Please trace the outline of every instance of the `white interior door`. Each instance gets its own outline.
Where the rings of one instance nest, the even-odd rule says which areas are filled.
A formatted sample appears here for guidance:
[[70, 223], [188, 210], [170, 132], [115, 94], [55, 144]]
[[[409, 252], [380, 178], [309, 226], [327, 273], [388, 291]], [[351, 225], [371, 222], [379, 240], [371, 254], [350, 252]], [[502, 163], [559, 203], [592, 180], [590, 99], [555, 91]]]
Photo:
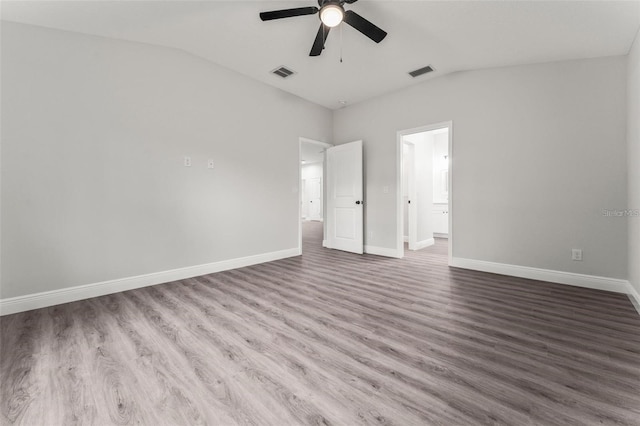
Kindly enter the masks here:
[[320, 177], [308, 179], [308, 209], [309, 213], [308, 218], [311, 220], [318, 220], [322, 219], [322, 181]]
[[408, 244], [409, 250], [416, 250], [417, 242], [417, 201], [416, 181], [415, 158], [415, 145], [410, 143], [406, 143], [406, 148], [405, 152], [407, 156], [405, 159], [406, 172], [407, 194]]
[[308, 186], [306, 179], [301, 179], [301, 189], [302, 187], [301, 196], [301, 218], [305, 220], [308, 216], [308, 205], [309, 203], [307, 202], [308, 196], [307, 197], [308, 190], [307, 186]]
[[362, 140], [328, 148], [326, 152], [327, 178], [327, 215], [326, 219], [327, 231], [327, 247], [362, 254], [363, 250], [363, 177], [362, 154]]

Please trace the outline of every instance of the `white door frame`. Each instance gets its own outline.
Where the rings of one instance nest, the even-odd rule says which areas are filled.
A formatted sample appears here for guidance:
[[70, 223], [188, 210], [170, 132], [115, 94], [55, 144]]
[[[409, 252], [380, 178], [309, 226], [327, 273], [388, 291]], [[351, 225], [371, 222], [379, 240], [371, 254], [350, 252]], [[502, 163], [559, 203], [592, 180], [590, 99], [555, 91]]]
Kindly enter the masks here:
[[[311, 139], [303, 137], [299, 137], [298, 150], [298, 252], [302, 255], [302, 200], [302, 176], [301, 172], [302, 166], [301, 162], [302, 158], [301, 150], [302, 143], [308, 143], [315, 144], [326, 149], [333, 146], [332, 144]], [[322, 199], [323, 197], [323, 219], [326, 215], [325, 208], [326, 188], [324, 176], [326, 175], [326, 153], [324, 162], [323, 160]], [[323, 221], [323, 243], [324, 241], [324, 235], [326, 235], [325, 221]]]
[[397, 131], [397, 141], [396, 145], [397, 151], [397, 166], [396, 187], [397, 201], [396, 199], [397, 245], [396, 250], [398, 259], [404, 257], [404, 229], [403, 210], [404, 206], [402, 194], [403, 162], [403, 137], [407, 135], [435, 130], [444, 128], [448, 128], [448, 153], [449, 169], [448, 178], [449, 200], [449, 208], [448, 231], [449, 235], [448, 242], [448, 262], [451, 266], [453, 254], [453, 188], [452, 182], [453, 170], [453, 121], [445, 121], [429, 125]]

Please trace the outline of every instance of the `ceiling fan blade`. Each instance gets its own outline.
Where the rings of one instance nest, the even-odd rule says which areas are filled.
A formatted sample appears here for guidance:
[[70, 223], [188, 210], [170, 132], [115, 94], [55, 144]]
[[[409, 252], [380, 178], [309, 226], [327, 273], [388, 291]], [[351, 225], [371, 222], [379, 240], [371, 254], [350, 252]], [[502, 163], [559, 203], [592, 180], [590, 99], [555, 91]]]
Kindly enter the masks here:
[[262, 21], [293, 17], [307, 15], [311, 15], [316, 13], [320, 10], [316, 7], [305, 7], [288, 9], [263, 12], [259, 14]]
[[357, 1], [359, 0], [345, 0], [345, 3], [350, 4], [352, 4], [356, 2]]
[[311, 50], [309, 56], [319, 56], [322, 52], [325, 43], [331, 27], [329, 27], [321, 23], [317, 34]]
[[387, 33], [372, 23], [351, 10], [345, 12], [344, 18], [344, 22], [345, 22], [375, 42], [378, 43], [386, 37]]

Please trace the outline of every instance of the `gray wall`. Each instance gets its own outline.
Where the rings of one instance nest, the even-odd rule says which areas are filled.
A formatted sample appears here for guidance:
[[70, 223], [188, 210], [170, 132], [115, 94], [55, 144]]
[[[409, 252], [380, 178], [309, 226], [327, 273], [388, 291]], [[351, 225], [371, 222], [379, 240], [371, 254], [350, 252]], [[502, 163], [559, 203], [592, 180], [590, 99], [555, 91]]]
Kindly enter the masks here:
[[[366, 231], [374, 231], [374, 237], [366, 241], [367, 245], [396, 249], [396, 192], [383, 193], [383, 186], [396, 187], [396, 131], [453, 120], [452, 186], [454, 257], [464, 258], [616, 278], [627, 278], [627, 221], [602, 217], [602, 209], [625, 205], [627, 200], [626, 95], [626, 57], [610, 57], [455, 73], [334, 112], [334, 140], [337, 144], [363, 138], [366, 175]], [[584, 249], [584, 262], [570, 261], [571, 248]]]
[[[640, 209], [640, 32], [636, 37], [628, 58], [628, 92], [627, 129], [628, 151], [627, 159], [628, 171], [628, 201], [626, 205], [628, 209]], [[629, 241], [628, 250], [629, 280], [636, 291], [640, 294], [640, 217], [629, 217]]]
[[[177, 50], [2, 22], [2, 177], [1, 181], [2, 259], [2, 298], [12, 297], [298, 247], [298, 138], [302, 136], [327, 141], [331, 138], [332, 118], [331, 111]], [[183, 167], [184, 155], [192, 156], [193, 167]], [[206, 163], [210, 157], [215, 161], [215, 170], [207, 170]]]

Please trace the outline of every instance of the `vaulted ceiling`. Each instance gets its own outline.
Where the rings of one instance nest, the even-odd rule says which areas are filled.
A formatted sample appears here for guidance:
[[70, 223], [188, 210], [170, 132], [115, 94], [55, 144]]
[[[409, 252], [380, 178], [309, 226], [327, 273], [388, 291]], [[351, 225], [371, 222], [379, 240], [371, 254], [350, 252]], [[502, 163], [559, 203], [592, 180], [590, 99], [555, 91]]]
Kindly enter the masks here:
[[[344, 23], [330, 33], [323, 54], [317, 57], [307, 56], [320, 23], [316, 15], [262, 22], [258, 17], [260, 11], [317, 5], [314, 0], [262, 1], [99, 1], [1, 1], [2, 19], [17, 22], [181, 49], [331, 109], [355, 103], [456, 71], [523, 64], [627, 54], [640, 25], [640, 1], [433, 1], [361, 0], [346, 6], [388, 32], [388, 36], [378, 45]], [[297, 73], [285, 80], [269, 72], [283, 64]], [[412, 79], [407, 72], [430, 64], [436, 72]]]

